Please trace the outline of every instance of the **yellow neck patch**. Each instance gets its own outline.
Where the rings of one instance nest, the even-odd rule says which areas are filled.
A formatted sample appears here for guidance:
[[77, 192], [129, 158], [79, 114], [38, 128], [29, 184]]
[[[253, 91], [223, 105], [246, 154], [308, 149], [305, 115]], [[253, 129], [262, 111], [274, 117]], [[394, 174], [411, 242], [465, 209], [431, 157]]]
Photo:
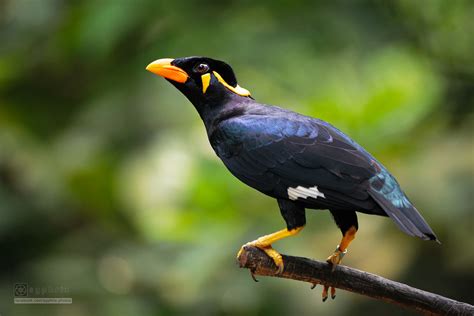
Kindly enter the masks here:
[[211, 78], [211, 74], [209, 73], [207, 73], [201, 76], [202, 84], [202, 88], [203, 94], [205, 94], [210, 83]]
[[[251, 95], [249, 91], [243, 88], [238, 85], [235, 87], [233, 87], [226, 82], [216, 71], [213, 71], [213, 73], [220, 83], [224, 85], [226, 88], [235, 93], [241, 96], [242, 96], [246, 97]], [[203, 86], [204, 88], [204, 83]]]

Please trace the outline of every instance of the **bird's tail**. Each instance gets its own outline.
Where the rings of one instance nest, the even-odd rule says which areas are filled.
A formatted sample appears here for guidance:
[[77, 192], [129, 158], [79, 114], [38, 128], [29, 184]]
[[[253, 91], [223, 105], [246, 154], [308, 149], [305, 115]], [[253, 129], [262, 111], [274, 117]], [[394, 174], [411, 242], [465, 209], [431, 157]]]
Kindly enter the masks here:
[[368, 190], [371, 196], [381, 207], [387, 214], [398, 226], [401, 230], [410, 235], [418, 237], [425, 240], [434, 240], [440, 242], [433, 231], [415, 207], [411, 203], [401, 191], [397, 192], [401, 195], [397, 199], [387, 198], [383, 193], [373, 190]]

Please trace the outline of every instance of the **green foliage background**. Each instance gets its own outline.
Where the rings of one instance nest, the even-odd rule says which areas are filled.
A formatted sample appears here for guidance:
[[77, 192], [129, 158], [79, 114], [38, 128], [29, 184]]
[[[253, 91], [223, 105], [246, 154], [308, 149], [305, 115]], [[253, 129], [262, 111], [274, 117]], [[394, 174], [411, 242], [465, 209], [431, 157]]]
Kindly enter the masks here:
[[[242, 86], [250, 90], [257, 101], [279, 105], [329, 121], [353, 137], [387, 165], [436, 232], [443, 245], [418, 240], [402, 234], [389, 219], [359, 215], [360, 231], [343, 263], [459, 300], [473, 303], [474, 251], [472, 246], [474, 179], [473, 115], [474, 97], [474, 5], [472, 1], [257, 1], [110, 1], [9, 0], [0, 3], [0, 315], [8, 315], [341, 315], [408, 315], [407, 311], [340, 290], [335, 301], [321, 303], [320, 288], [310, 292], [308, 284], [267, 278], [256, 284], [235, 265], [235, 255], [242, 243], [284, 227], [275, 201], [243, 185], [231, 175], [213, 153], [197, 113], [183, 96], [165, 81], [145, 71], [145, 65], [158, 58], [203, 55], [225, 60], [232, 65]], [[279, 242], [275, 248], [285, 253], [322, 259], [331, 253], [341, 237], [328, 212], [308, 211], [308, 226], [298, 237]], [[73, 305], [13, 305], [13, 285], [24, 282], [33, 287], [66, 287], [70, 292], [59, 297], [73, 297]]]

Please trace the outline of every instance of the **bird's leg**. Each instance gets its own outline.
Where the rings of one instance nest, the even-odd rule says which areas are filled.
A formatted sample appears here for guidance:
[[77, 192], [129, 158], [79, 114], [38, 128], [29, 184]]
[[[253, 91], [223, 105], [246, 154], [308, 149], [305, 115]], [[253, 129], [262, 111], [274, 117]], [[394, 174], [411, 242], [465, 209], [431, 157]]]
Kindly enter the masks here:
[[340, 243], [336, 248], [334, 252], [331, 256], [328, 257], [326, 261], [331, 264], [333, 265], [332, 269], [334, 272], [335, 267], [341, 262], [344, 256], [347, 252], [347, 249], [350, 243], [354, 240], [357, 230], [356, 226], [351, 226], [344, 234], [342, 239]]
[[253, 246], [258, 248], [264, 251], [274, 262], [278, 269], [277, 273], [283, 272], [284, 266], [283, 260], [281, 254], [272, 248], [272, 244], [277, 241], [284, 238], [295, 235], [301, 231], [305, 227], [303, 226], [288, 230], [290, 229], [283, 229], [274, 233], [260, 237], [253, 241], [249, 242], [242, 246], [240, 250], [237, 255], [237, 258], [239, 258], [245, 246]]
[[[327, 258], [327, 262], [332, 265], [332, 271], [334, 271], [336, 267], [342, 260], [344, 256], [347, 252], [347, 248], [354, 239], [358, 228], [358, 224], [356, 212], [352, 211], [353, 212], [346, 211], [330, 210], [337, 225], [340, 229], [343, 236], [341, 241], [337, 247], [332, 255]], [[331, 298], [334, 299], [336, 295], [336, 289], [332, 287], [325, 286], [323, 290], [322, 295], [323, 301], [327, 300], [328, 294], [329, 289], [331, 293]]]

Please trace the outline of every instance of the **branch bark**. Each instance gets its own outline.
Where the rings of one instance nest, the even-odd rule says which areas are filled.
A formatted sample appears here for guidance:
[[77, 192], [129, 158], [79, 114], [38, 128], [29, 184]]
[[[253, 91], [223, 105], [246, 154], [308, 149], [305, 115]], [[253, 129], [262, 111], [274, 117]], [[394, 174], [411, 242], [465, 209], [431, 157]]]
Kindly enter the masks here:
[[474, 315], [474, 306], [466, 303], [456, 301], [436, 294], [425, 291], [369, 273], [344, 266], [339, 266], [332, 272], [331, 267], [328, 263], [305, 258], [283, 255], [285, 267], [281, 274], [275, 275], [277, 269], [273, 261], [264, 252], [257, 248], [246, 246], [238, 259], [241, 268], [247, 268], [255, 275], [279, 277], [307, 282], [314, 284], [320, 284], [349, 291], [414, 310], [426, 315]]

